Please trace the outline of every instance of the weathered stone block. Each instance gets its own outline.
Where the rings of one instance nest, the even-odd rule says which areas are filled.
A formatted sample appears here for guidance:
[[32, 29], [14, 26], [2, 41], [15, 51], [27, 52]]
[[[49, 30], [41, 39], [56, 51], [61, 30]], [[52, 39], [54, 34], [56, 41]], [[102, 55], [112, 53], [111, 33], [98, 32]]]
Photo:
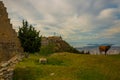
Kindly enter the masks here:
[[47, 62], [47, 58], [40, 58], [39, 61], [39, 63], [44, 64], [48, 63]]

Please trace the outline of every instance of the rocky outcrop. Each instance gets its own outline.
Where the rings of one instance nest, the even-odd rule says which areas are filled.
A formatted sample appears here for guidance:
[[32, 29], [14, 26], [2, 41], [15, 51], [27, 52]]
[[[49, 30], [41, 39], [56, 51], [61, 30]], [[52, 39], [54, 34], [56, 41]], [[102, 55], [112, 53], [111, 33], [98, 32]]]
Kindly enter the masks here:
[[10, 19], [8, 18], [8, 14], [6, 8], [5, 6], [4, 8], [4, 5], [2, 1], [0, 1], [0, 63], [3, 61], [7, 61], [8, 60], [14, 56], [17, 54], [15, 53], [19, 53], [23, 51], [21, 47], [19, 39], [17, 38], [17, 34], [13, 28], [12, 29], [12, 24], [10, 23]]
[[50, 45], [50, 46], [54, 48], [52, 48], [53, 50], [53, 52], [68, 52], [79, 53], [79, 51], [74, 48], [67, 43], [67, 42], [63, 40], [61, 36], [52, 36], [48, 37], [42, 37], [41, 45], [42, 47]]

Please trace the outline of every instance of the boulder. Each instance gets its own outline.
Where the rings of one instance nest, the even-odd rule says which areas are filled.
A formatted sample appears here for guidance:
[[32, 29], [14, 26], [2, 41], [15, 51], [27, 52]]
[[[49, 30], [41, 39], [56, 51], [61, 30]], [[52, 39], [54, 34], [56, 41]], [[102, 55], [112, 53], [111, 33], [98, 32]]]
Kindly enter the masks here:
[[47, 62], [47, 58], [40, 58], [39, 61], [39, 63], [44, 64], [48, 63]]

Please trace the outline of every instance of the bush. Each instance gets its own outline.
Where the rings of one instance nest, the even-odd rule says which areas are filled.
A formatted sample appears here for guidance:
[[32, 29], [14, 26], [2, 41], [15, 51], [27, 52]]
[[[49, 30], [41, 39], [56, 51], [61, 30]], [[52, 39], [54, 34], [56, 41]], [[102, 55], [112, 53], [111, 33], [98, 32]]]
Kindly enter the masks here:
[[21, 28], [20, 27], [18, 33], [18, 37], [20, 40], [22, 48], [23, 46], [24, 52], [26, 52], [32, 53], [40, 51], [41, 41], [41, 37], [39, 37], [39, 33], [41, 32], [37, 32], [32, 25], [29, 25], [28, 22], [23, 20], [23, 23], [21, 24], [23, 24]]

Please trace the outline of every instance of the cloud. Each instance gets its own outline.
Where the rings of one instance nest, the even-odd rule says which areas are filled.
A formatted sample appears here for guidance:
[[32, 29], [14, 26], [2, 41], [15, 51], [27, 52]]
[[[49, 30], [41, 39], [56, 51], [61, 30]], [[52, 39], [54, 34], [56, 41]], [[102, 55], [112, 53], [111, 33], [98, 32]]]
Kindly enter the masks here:
[[69, 42], [80, 42], [80, 44], [84, 43], [85, 44], [102, 42], [109, 41], [109, 39], [113, 40], [113, 36], [116, 40], [115, 44], [116, 43], [120, 43], [119, 42], [118, 34], [120, 34], [120, 23], [120, 1], [118, 0], [94, 0], [50, 0], [4, 0], [5, 5], [7, 8], [9, 15], [10, 19], [11, 17], [11, 22], [16, 30], [18, 30], [18, 26], [20, 26], [23, 19], [28, 20], [29, 23], [34, 25], [34, 27], [38, 30], [40, 30], [42, 35], [49, 36], [53, 35], [55, 31], [57, 35], [60, 35], [64, 37], [62, 38], [66, 40]]
[[120, 8], [109, 8], [107, 9], [106, 9], [102, 11], [101, 12], [99, 16], [100, 19], [112, 19], [112, 20], [120, 18], [120, 14], [119, 16], [120, 12]]
[[[110, 38], [115, 37], [115, 35], [120, 34], [120, 21], [119, 23], [115, 23], [117, 24], [111, 27], [112, 28], [107, 29], [104, 31], [103, 32], [102, 34], [101, 32], [101, 37], [105, 37]], [[100, 37], [100, 36], [99, 35], [99, 37]]]

